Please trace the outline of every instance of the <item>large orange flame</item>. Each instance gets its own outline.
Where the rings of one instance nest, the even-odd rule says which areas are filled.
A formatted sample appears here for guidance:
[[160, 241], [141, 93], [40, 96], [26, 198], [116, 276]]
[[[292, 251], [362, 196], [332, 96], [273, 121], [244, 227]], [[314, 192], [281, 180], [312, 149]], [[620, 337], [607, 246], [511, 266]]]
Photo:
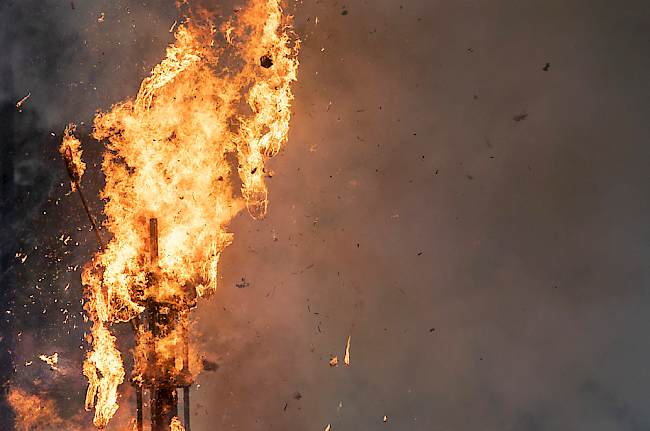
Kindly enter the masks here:
[[[141, 314], [145, 300], [174, 303], [185, 300], [187, 291], [195, 289], [199, 296], [209, 297], [217, 288], [217, 265], [221, 251], [233, 240], [226, 230], [229, 220], [246, 206], [253, 218], [260, 219], [266, 215], [267, 191], [264, 181], [264, 160], [276, 154], [287, 138], [292, 96], [290, 85], [296, 78], [299, 41], [290, 30], [289, 17], [283, 16], [278, 0], [250, 1], [234, 18], [217, 28], [212, 15], [203, 9], [192, 10], [175, 32], [176, 42], [168, 48], [165, 58], [142, 83], [137, 98], [114, 105], [111, 111], [96, 115], [93, 136], [107, 145], [102, 168], [106, 176], [106, 185], [100, 196], [105, 200], [106, 228], [114, 235], [103, 252], [97, 254], [82, 275], [88, 298], [85, 308], [92, 322], [92, 349], [84, 365], [84, 373], [89, 379], [86, 408], [95, 407], [94, 425], [102, 428], [117, 410], [117, 388], [124, 378], [122, 360], [109, 329], [110, 322], [126, 322]], [[148, 259], [149, 218], [158, 220], [159, 259], [156, 263]], [[233, 196], [231, 167], [227, 160], [228, 154], [236, 155], [243, 199]], [[156, 273], [156, 288], [152, 289], [149, 276]], [[172, 334], [170, 349], [174, 348], [178, 335]]]

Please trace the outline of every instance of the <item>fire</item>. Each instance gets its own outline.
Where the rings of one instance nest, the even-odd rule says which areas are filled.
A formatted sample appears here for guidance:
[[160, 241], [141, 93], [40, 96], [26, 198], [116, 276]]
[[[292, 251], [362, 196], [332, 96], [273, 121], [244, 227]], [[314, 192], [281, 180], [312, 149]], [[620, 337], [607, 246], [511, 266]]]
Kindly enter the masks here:
[[[84, 373], [89, 379], [86, 408], [95, 407], [94, 425], [104, 428], [117, 409], [117, 389], [125, 377], [121, 356], [108, 327], [115, 322], [138, 321], [148, 304], [156, 303], [163, 315], [184, 316], [196, 305], [196, 295], [209, 298], [217, 289], [217, 265], [221, 251], [231, 243], [233, 236], [225, 230], [231, 218], [245, 207], [254, 219], [264, 219], [267, 209], [267, 197], [265, 160], [278, 152], [287, 139], [293, 97], [290, 86], [297, 78], [299, 40], [294, 36], [277, 0], [251, 1], [236, 16], [218, 28], [214, 21], [216, 17], [200, 7], [189, 11], [185, 21], [176, 27], [176, 42], [167, 48], [166, 56], [143, 81], [136, 98], [119, 103], [95, 117], [93, 138], [106, 144], [102, 168], [106, 176], [106, 185], [100, 196], [105, 200], [106, 227], [113, 238], [85, 269], [82, 280], [87, 289], [86, 311], [92, 321], [92, 349], [84, 364]], [[149, 360], [162, 367], [178, 348], [180, 335], [174, 331], [161, 335], [159, 340], [146, 339], [150, 334], [135, 323], [136, 343], [143, 350], [135, 352], [134, 381], [144, 381]], [[67, 127], [62, 148], [72, 160], [80, 177], [84, 170], [78, 143]], [[227, 159], [230, 153], [237, 158], [242, 198], [235, 197], [231, 179], [234, 174]], [[259, 60], [266, 56], [273, 66], [263, 68]], [[143, 348], [153, 344], [155, 356]]]
[[350, 348], [351, 334], [350, 334], [347, 342], [346, 353], [345, 352], [344, 362], [346, 366], [348, 366], [350, 361], [350, 356], [349, 352]]
[[170, 431], [185, 431], [184, 427], [181, 424], [178, 418], [179, 417], [174, 417], [172, 420], [170, 427]]
[[55, 352], [53, 355], [49, 356], [44, 355], [40, 355], [39, 358], [40, 359], [50, 365], [51, 369], [55, 371], [59, 369], [55, 366], [58, 362], [58, 353]]
[[64, 158], [65, 164], [71, 178], [71, 188], [74, 191], [85, 171], [86, 165], [82, 159], [83, 152], [81, 148], [81, 142], [73, 135], [75, 127], [72, 123], [66, 127], [61, 147], [59, 149]]
[[329, 363], [330, 367], [337, 367], [338, 365], [338, 357], [334, 357]]

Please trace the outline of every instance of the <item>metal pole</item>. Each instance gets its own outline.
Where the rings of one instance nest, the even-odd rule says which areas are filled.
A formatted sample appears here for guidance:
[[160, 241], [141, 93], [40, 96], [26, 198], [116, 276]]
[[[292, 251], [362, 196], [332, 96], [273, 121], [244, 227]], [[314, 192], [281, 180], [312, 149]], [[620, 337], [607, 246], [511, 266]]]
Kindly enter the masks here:
[[136, 389], [137, 403], [137, 430], [139, 431], [143, 431], [143, 390], [141, 385], [138, 385]]
[[184, 419], [185, 431], [190, 431], [190, 402], [189, 398], [190, 388], [189, 386], [185, 386], [184, 388], [183, 386], [184, 408]]
[[[189, 310], [185, 310], [181, 315], [183, 335], [183, 373], [189, 376]], [[183, 387], [184, 415], [184, 421], [185, 431], [190, 431], [190, 402], [189, 397], [190, 391], [190, 387], [187, 385]]]

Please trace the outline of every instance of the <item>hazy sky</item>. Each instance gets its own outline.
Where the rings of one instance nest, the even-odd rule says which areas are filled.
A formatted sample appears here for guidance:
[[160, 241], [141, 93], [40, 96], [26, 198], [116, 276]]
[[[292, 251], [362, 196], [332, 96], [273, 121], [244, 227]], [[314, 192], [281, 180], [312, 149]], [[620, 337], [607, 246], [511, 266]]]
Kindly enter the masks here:
[[[243, 429], [251, 430], [363, 430], [640, 430], [650, 428], [649, 266], [650, 154], [649, 136], [650, 4], [640, 1], [355, 1], [305, 0], [287, 7], [303, 40], [288, 144], [270, 164], [268, 219], [256, 222], [244, 212], [230, 224], [236, 240], [221, 256], [221, 284], [216, 296], [195, 310], [197, 353], [220, 365], [218, 371], [201, 373], [192, 392], [193, 430]], [[2, 68], [13, 70], [13, 93], [5, 88], [0, 97], [16, 101], [31, 93], [24, 110], [38, 110], [37, 129], [60, 135], [68, 121], [91, 124], [94, 112], [135, 94], [141, 80], [162, 57], [172, 23], [179, 18], [172, 2], [96, 1], [55, 2], [31, 0], [0, 5]], [[46, 175], [44, 198], [25, 211], [48, 239], [64, 231], [50, 232], [41, 207], [54, 198], [79, 205], [58, 183], [66, 180], [52, 141], [15, 158], [21, 181], [32, 185], [37, 175]], [[330, 358], [343, 356], [351, 333], [351, 366], [329, 367]], [[89, 173], [87, 191], [97, 208], [98, 173]], [[77, 266], [86, 263], [93, 244], [73, 249]], [[52, 286], [79, 283], [79, 271], [70, 271]], [[68, 219], [70, 236], [87, 221], [79, 214]], [[78, 350], [79, 334], [57, 342]], [[32, 348], [46, 350], [53, 346], [35, 337]], [[86, 226], [74, 239], [94, 241]], [[119, 412], [127, 416], [133, 407], [124, 401]], [[98, 156], [100, 148], [89, 147], [87, 157]], [[80, 373], [80, 363], [70, 365], [70, 373]], [[243, 277], [249, 286], [238, 288]]]

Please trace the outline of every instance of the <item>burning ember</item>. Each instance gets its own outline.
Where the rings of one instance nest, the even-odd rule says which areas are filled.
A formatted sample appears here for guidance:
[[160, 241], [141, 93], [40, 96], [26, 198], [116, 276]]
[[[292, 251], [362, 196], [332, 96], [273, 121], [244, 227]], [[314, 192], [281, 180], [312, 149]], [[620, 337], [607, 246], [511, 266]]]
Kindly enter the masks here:
[[[95, 408], [94, 425], [104, 428], [118, 408], [117, 389], [126, 377], [121, 357], [109, 328], [115, 322], [132, 322], [136, 343], [134, 371], [131, 379], [138, 392], [138, 422], [142, 420], [142, 389], [152, 391], [152, 416], [162, 417], [165, 428], [182, 429], [175, 412], [176, 388], [185, 387], [186, 428], [189, 417], [189, 387], [193, 381], [188, 367], [188, 316], [198, 297], [209, 298], [217, 289], [217, 265], [221, 251], [232, 242], [232, 234], [225, 230], [232, 217], [245, 207], [255, 220], [266, 216], [267, 199], [265, 159], [278, 153], [288, 134], [292, 94], [290, 85], [296, 78], [299, 41], [293, 34], [277, 0], [250, 2], [234, 18], [217, 27], [214, 15], [202, 8], [188, 9], [185, 21], [177, 26], [175, 43], [167, 48], [166, 56], [142, 82], [137, 98], [114, 105], [111, 111], [95, 116], [93, 138], [106, 144], [102, 168], [106, 176], [106, 185], [100, 196], [105, 200], [106, 227], [113, 237], [85, 269], [82, 278], [87, 294], [86, 311], [92, 322], [92, 351], [88, 354], [83, 370], [89, 381], [85, 409]], [[77, 188], [84, 169], [80, 147], [68, 126], [61, 149], [73, 183]], [[235, 197], [231, 179], [234, 173], [226, 157], [231, 153], [237, 158], [242, 198]], [[177, 359], [182, 359], [182, 369], [176, 367]]]
[[40, 355], [39, 358], [40, 359], [50, 365], [51, 369], [55, 371], [59, 369], [55, 366], [58, 362], [58, 353], [54, 353], [53, 355], [49, 356], [44, 355]]
[[347, 342], [346, 353], [345, 352], [344, 362], [346, 366], [348, 366], [350, 362], [350, 356], [349, 352], [350, 348], [351, 334], [350, 334]]

